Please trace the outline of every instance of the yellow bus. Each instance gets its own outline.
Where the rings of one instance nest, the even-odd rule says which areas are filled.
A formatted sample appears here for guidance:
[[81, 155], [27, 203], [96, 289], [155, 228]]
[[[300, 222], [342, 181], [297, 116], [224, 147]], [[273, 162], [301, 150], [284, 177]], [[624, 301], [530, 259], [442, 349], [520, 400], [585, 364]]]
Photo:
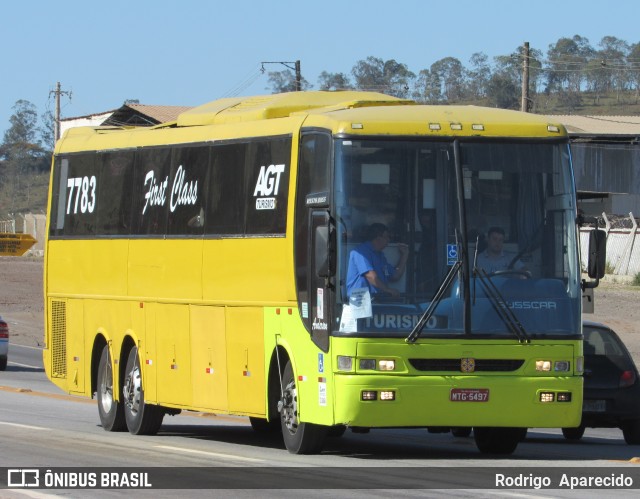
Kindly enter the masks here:
[[[176, 121], [149, 128], [86, 127], [69, 130], [56, 146], [52, 167], [45, 261], [45, 370], [51, 381], [67, 392], [96, 398], [100, 421], [106, 431], [127, 430], [133, 434], [155, 434], [166, 416], [185, 410], [248, 416], [256, 431], [281, 430], [286, 448], [293, 453], [319, 452], [326, 435], [384, 427], [422, 427], [437, 431], [471, 426], [480, 452], [511, 454], [527, 427], [572, 427], [580, 424], [582, 399], [581, 292], [574, 184], [566, 132], [562, 126], [530, 114], [468, 106], [425, 106], [374, 92], [297, 92], [277, 95], [221, 99], [183, 113]], [[482, 268], [483, 257], [495, 257], [492, 238], [499, 239], [504, 268]], [[364, 270], [357, 268], [370, 257], [377, 260]]]

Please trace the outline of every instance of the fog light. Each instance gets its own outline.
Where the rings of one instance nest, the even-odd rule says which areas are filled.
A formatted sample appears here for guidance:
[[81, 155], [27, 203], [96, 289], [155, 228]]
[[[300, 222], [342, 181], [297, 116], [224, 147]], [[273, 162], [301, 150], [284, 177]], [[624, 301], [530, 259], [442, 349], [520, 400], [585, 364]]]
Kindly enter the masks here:
[[364, 401], [372, 401], [377, 400], [377, 392], [375, 391], [362, 391], [361, 394], [361, 399]]
[[554, 371], [559, 372], [568, 372], [570, 369], [570, 362], [568, 361], [556, 361], [554, 364]]
[[378, 369], [382, 371], [393, 371], [395, 368], [395, 361], [393, 360], [379, 360], [378, 365]]
[[338, 370], [347, 371], [348, 371], [352, 370], [353, 364], [353, 358], [348, 356], [338, 356], [337, 359], [337, 366]]
[[363, 370], [375, 370], [376, 364], [376, 363], [375, 359], [360, 359], [359, 362], [359, 368]]
[[544, 403], [549, 402], [553, 402], [555, 398], [554, 393], [552, 392], [541, 392], [540, 395], [540, 401]]
[[557, 395], [557, 402], [571, 402], [572, 396], [571, 392], [559, 392]]
[[551, 362], [549, 361], [543, 360], [539, 360], [537, 361], [536, 362], [536, 370], [539, 371], [550, 371], [551, 369]]
[[383, 401], [391, 401], [395, 400], [395, 392], [393, 391], [381, 391], [380, 394], [380, 400]]

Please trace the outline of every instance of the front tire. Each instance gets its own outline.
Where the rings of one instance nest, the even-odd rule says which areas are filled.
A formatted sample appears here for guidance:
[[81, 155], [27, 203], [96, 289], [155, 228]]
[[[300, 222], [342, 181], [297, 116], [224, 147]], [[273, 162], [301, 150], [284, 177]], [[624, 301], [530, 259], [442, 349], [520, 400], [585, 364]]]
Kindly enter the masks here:
[[524, 429], [526, 434], [526, 429], [521, 428], [483, 427], [474, 427], [473, 432], [476, 445], [481, 453], [507, 455], [513, 453], [517, 447], [518, 443], [522, 440]]
[[298, 395], [292, 365], [288, 361], [282, 374], [283, 398], [280, 403], [280, 410], [281, 424], [284, 443], [288, 451], [293, 454], [313, 454], [321, 451], [327, 431], [327, 427], [310, 423], [302, 423], [299, 421], [298, 406]]
[[630, 445], [640, 445], [640, 420], [633, 420], [631, 421], [626, 421], [622, 426], [623, 435], [626, 443]]
[[122, 401], [116, 401], [113, 393], [114, 379], [112, 365], [108, 345], [105, 345], [102, 351], [98, 367], [97, 378], [97, 392], [96, 396], [98, 407], [100, 421], [102, 426], [105, 431], [121, 431], [126, 429], [126, 424], [124, 414]]
[[162, 407], [155, 405], [146, 405], [144, 398], [144, 393], [137, 347], [133, 347], [129, 354], [125, 370], [125, 377], [123, 385], [123, 391], [124, 413], [127, 428], [131, 434], [138, 435], [151, 435], [157, 433], [161, 425], [165, 413]]
[[579, 441], [583, 436], [585, 431], [585, 427], [581, 425], [581, 426], [573, 428], [562, 428], [562, 432], [565, 439], [573, 441]]
[[451, 430], [452, 435], [456, 437], [468, 437], [471, 435], [472, 429], [471, 427], [452, 427]]

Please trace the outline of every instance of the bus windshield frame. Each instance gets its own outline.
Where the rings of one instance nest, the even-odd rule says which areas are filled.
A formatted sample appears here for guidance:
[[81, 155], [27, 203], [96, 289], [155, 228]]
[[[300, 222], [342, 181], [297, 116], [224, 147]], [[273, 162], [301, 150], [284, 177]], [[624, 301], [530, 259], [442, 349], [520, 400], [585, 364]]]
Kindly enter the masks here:
[[[454, 139], [424, 140], [356, 137], [335, 139], [334, 209], [337, 234], [336, 300], [333, 336], [407, 337], [432, 305], [428, 320], [420, 327], [419, 336], [434, 338], [515, 338], [522, 342], [538, 338], [575, 339], [580, 337], [580, 284], [574, 184], [567, 141], [555, 139]], [[367, 281], [366, 273], [373, 270], [389, 292]], [[403, 260], [403, 246], [408, 255]]]

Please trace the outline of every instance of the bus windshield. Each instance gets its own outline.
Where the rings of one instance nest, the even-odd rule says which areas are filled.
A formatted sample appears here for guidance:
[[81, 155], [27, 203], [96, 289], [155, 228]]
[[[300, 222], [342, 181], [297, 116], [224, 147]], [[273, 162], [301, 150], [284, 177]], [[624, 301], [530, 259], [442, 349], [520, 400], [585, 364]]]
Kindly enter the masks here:
[[521, 336], [514, 329], [514, 323], [527, 339], [547, 336], [575, 338], [579, 333], [580, 308], [579, 265], [576, 237], [574, 191], [567, 142], [498, 140], [486, 141], [435, 141], [359, 139], [337, 139], [335, 146], [335, 203], [338, 249], [335, 335], [406, 336], [433, 306], [419, 335], [426, 337], [470, 335], [474, 337]]

